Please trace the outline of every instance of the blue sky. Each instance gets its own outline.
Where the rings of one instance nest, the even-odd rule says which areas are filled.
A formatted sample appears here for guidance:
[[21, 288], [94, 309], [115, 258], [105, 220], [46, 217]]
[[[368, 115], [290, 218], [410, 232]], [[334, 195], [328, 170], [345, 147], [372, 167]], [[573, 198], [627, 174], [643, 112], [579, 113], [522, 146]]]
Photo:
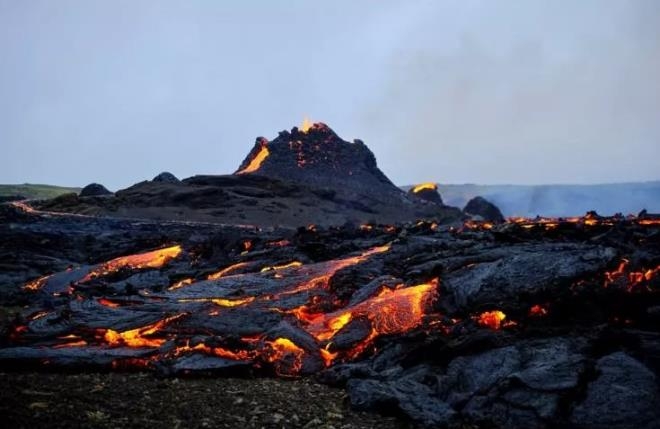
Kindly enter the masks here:
[[222, 174], [234, 172], [259, 135], [274, 138], [278, 131], [297, 125], [305, 115], [330, 125], [344, 139], [362, 138], [375, 154], [382, 170], [398, 185], [432, 180], [447, 183], [593, 183], [660, 179], [660, 3], [654, 0], [510, 1], [192, 1], [0, 0], [0, 140], [4, 155], [0, 161], [0, 183], [37, 182], [80, 186], [96, 180], [114, 190], [148, 178], [166, 169], [183, 178], [197, 174]]

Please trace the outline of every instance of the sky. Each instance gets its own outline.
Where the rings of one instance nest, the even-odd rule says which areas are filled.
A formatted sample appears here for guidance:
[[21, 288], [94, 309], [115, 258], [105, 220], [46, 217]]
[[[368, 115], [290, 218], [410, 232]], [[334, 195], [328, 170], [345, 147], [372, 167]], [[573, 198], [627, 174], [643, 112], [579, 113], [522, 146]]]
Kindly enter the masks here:
[[500, 184], [605, 183], [660, 180], [660, 0], [451, 1], [389, 0], [280, 1], [146, 0], [0, 0], [0, 183], [43, 183], [76, 186], [98, 181], [114, 191], [168, 170], [181, 178], [199, 174], [228, 174], [235, 171], [258, 137], [276, 138], [278, 131], [298, 125], [305, 116], [329, 124], [344, 140], [362, 139], [376, 155], [379, 167], [398, 185], [422, 182]]

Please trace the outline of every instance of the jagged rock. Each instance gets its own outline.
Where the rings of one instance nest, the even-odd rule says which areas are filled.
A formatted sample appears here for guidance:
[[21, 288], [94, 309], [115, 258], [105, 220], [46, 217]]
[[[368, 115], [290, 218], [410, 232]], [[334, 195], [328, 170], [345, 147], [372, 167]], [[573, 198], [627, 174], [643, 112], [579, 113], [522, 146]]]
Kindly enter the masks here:
[[425, 385], [409, 379], [404, 379], [396, 381], [385, 381], [352, 379], [347, 384], [347, 389], [352, 407], [358, 410], [378, 411], [389, 414], [398, 409], [415, 421], [429, 427], [446, 427], [455, 421], [457, 414], [448, 404], [435, 397], [432, 389]]
[[622, 352], [618, 352], [606, 356], [597, 361], [596, 369], [598, 374], [596, 379], [590, 383], [584, 400], [575, 407], [570, 420], [576, 427], [597, 429], [602, 428], [660, 428], [660, 396], [655, 375], [645, 366], [637, 360]]
[[152, 179], [153, 182], [168, 183], [180, 183], [180, 181], [176, 176], [171, 173], [167, 172], [162, 172]]
[[450, 363], [445, 376], [441, 377], [438, 382], [439, 396], [455, 408], [460, 408], [463, 416], [474, 422], [501, 427], [519, 428], [542, 427], [545, 420], [556, 420], [560, 418], [560, 400], [562, 395], [577, 387], [586, 363], [585, 353], [586, 342], [580, 339], [564, 338], [555, 338], [546, 340], [523, 341], [513, 346], [491, 350], [477, 355], [456, 358]]
[[[521, 298], [527, 299], [531, 296], [551, 293], [556, 296], [563, 293], [569, 293], [571, 284], [579, 279], [603, 270], [614, 261], [617, 255], [616, 249], [583, 244], [566, 243], [549, 246], [535, 244], [513, 246], [504, 252], [497, 248], [489, 250], [480, 249], [478, 258], [473, 259], [470, 267], [454, 270], [445, 276], [442, 286], [446, 299], [443, 304], [449, 312], [487, 305], [495, 305], [508, 309], [515, 308], [521, 304]], [[447, 260], [448, 269], [453, 261]]]
[[484, 220], [497, 223], [504, 222], [504, 217], [498, 207], [480, 196], [478, 196], [473, 198], [468, 202], [463, 210], [464, 213], [470, 216], [480, 216]]
[[97, 183], [91, 183], [83, 188], [80, 192], [79, 196], [84, 197], [96, 196], [113, 195], [110, 191], [102, 185]]

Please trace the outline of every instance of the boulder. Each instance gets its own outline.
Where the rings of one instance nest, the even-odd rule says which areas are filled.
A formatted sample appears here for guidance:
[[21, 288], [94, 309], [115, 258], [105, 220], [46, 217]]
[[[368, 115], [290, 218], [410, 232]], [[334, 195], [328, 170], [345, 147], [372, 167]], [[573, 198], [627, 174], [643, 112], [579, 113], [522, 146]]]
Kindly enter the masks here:
[[618, 352], [606, 356], [598, 360], [596, 367], [598, 375], [596, 379], [589, 384], [585, 399], [574, 408], [571, 421], [576, 427], [587, 428], [660, 428], [660, 409], [657, 405], [660, 401], [656, 377], [645, 365], [623, 352]]
[[91, 183], [83, 188], [80, 192], [81, 197], [101, 196], [108, 195], [113, 195], [110, 191], [102, 185], [97, 183]]
[[441, 196], [438, 191], [438, 186], [434, 183], [427, 183], [423, 184], [417, 185], [409, 189], [408, 194], [414, 197], [427, 201], [442, 205], [443, 203]]
[[162, 172], [156, 176], [152, 179], [153, 182], [168, 183], [180, 183], [180, 181], [176, 176], [169, 172]]
[[498, 207], [493, 204], [482, 197], [478, 196], [469, 200], [462, 212], [473, 217], [477, 216], [486, 221], [497, 223], [501, 223], [505, 221], [504, 217]]

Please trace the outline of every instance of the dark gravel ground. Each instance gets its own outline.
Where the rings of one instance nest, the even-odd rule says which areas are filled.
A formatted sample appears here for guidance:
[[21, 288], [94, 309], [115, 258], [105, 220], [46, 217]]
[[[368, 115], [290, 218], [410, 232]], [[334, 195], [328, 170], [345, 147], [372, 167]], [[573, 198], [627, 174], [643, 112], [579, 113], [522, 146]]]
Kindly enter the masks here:
[[263, 378], [255, 379], [222, 378], [182, 379], [175, 378], [161, 379], [147, 373], [95, 373], [73, 374], [49, 373], [0, 373], [0, 412], [3, 428], [121, 428], [125, 427], [146, 428], [343, 428], [410, 428], [408, 423], [394, 418], [352, 411], [345, 402], [345, 391], [321, 385], [309, 379], [285, 380]]

